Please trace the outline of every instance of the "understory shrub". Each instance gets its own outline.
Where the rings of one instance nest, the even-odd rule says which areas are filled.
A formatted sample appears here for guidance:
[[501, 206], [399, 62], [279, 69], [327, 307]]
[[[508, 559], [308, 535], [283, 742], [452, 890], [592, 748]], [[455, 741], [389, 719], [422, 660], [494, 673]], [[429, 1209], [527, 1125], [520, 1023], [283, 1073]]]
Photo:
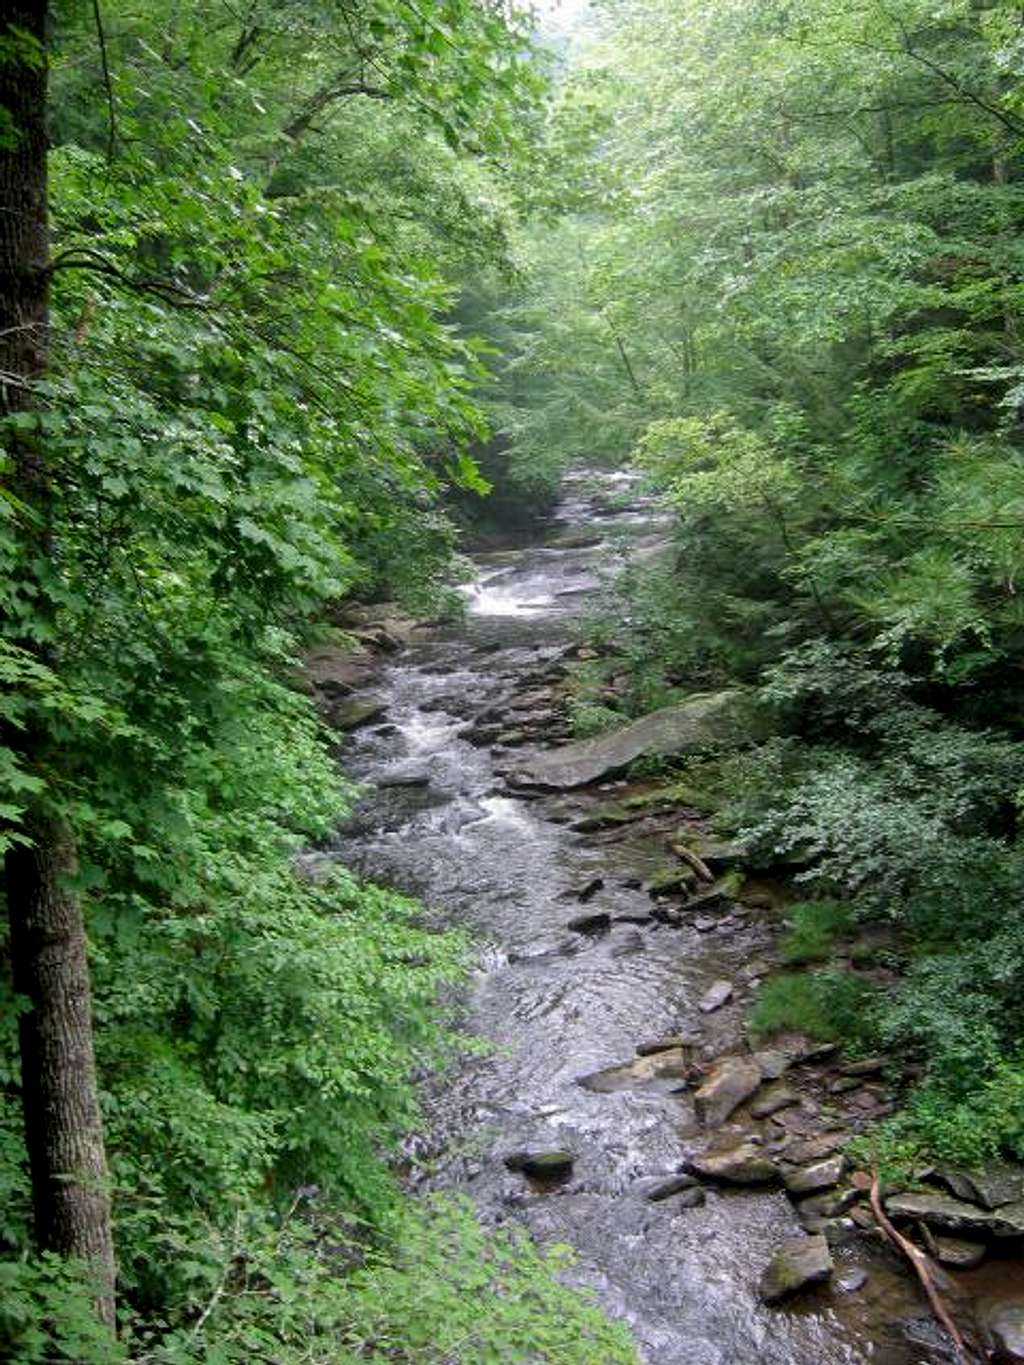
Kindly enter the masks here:
[[763, 1037], [785, 1031], [803, 1032], [816, 1040], [841, 1042], [853, 1051], [870, 1049], [878, 1035], [876, 1012], [879, 1001], [878, 988], [869, 978], [841, 969], [833, 968], [807, 973], [781, 975], [765, 982], [759, 990], [750, 1017], [749, 1025], [752, 1035]]

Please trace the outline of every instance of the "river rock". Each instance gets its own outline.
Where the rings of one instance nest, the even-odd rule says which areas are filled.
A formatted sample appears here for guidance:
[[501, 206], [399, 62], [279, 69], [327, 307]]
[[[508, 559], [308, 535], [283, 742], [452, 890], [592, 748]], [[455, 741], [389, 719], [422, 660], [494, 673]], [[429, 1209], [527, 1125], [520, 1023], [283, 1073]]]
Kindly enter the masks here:
[[993, 1349], [993, 1360], [999, 1365], [1022, 1365], [1024, 1361], [1024, 1298], [1015, 1298], [995, 1302], [984, 1306], [978, 1314], [981, 1326]]
[[522, 784], [564, 790], [586, 785], [625, 768], [636, 759], [645, 756], [665, 756], [698, 751], [709, 746], [736, 746], [748, 742], [751, 736], [746, 697], [739, 690], [732, 689], [714, 693], [696, 694], [679, 703], [663, 708], [628, 724], [590, 739], [578, 741], [534, 756], [519, 769], [515, 779]]
[[762, 1301], [768, 1304], [775, 1304], [806, 1288], [822, 1283], [830, 1277], [834, 1267], [831, 1253], [826, 1238], [820, 1234], [788, 1239], [776, 1251], [761, 1278], [759, 1292]]
[[637, 1190], [648, 1202], [661, 1202], [680, 1193], [694, 1189], [697, 1185], [696, 1179], [692, 1174], [684, 1173], [668, 1177], [655, 1177], [648, 1181], [642, 1182]]
[[835, 1282], [835, 1287], [838, 1292], [846, 1294], [857, 1292], [867, 1283], [868, 1277], [867, 1273], [863, 1268], [853, 1267], [843, 1272]]
[[845, 1158], [841, 1155], [835, 1155], [810, 1165], [783, 1172], [783, 1182], [788, 1192], [793, 1195], [809, 1194], [834, 1187], [841, 1180], [845, 1166]]
[[699, 1003], [699, 1009], [704, 1013], [711, 1013], [720, 1008], [731, 999], [734, 990], [733, 983], [723, 979], [714, 982], [701, 999]]
[[576, 916], [568, 921], [566, 927], [570, 930], [582, 934], [595, 935], [607, 933], [611, 927], [611, 915], [606, 912], [595, 912]]
[[[791, 1063], [789, 1058], [783, 1051], [774, 1049], [766, 1049], [755, 1052], [753, 1056], [758, 1065], [765, 1080], [777, 1080], [788, 1070]], [[755, 976], [767, 974], [770, 968], [766, 962], [761, 972], [754, 973]], [[747, 974], [747, 969], [743, 970], [746, 981], [752, 979]]]
[[977, 1234], [985, 1238], [1024, 1237], [1024, 1202], [1006, 1205], [994, 1210], [986, 1210], [949, 1196], [918, 1193], [901, 1193], [886, 1199], [886, 1208], [891, 1217], [922, 1221], [930, 1228], [954, 1234]]
[[1001, 1163], [993, 1163], [984, 1169], [972, 1171], [946, 1166], [937, 1167], [933, 1177], [944, 1184], [960, 1199], [979, 1204], [991, 1211], [1007, 1204], [1024, 1200], [1024, 1169]]
[[706, 1191], [699, 1186], [695, 1186], [680, 1193], [673, 1203], [673, 1208], [677, 1210], [682, 1209], [692, 1209], [703, 1206], [706, 1202]]
[[[757, 1119], [767, 1118], [783, 1109], [800, 1102], [800, 1097], [798, 1093], [788, 1086], [780, 1084], [769, 1086], [751, 1105], [751, 1115]], [[759, 1062], [755, 1054], [755, 1066]]]
[[787, 1147], [786, 1158], [790, 1162], [801, 1165], [819, 1161], [839, 1150], [849, 1141], [850, 1135], [843, 1131], [833, 1131], [819, 1134], [793, 1143]]
[[331, 724], [339, 729], [350, 732], [369, 724], [385, 713], [386, 707], [380, 699], [371, 697], [352, 697], [344, 700], [331, 708], [330, 715]]
[[575, 1158], [570, 1152], [560, 1149], [536, 1151], [526, 1150], [512, 1153], [505, 1158], [504, 1163], [507, 1169], [524, 1174], [534, 1179], [551, 1180], [564, 1178], [571, 1174]]
[[686, 1163], [689, 1170], [698, 1176], [708, 1180], [730, 1184], [745, 1185], [767, 1184], [777, 1179], [779, 1173], [775, 1162], [755, 1144], [747, 1141], [725, 1150], [707, 1151], [690, 1158]]
[[579, 902], [584, 903], [590, 900], [595, 895], [604, 888], [605, 883], [603, 877], [599, 876], [595, 876], [574, 892], [572, 893]]
[[760, 1069], [752, 1059], [739, 1056], [723, 1057], [716, 1063], [708, 1077], [696, 1092], [694, 1098], [696, 1116], [705, 1127], [714, 1128], [724, 1123], [735, 1110], [755, 1093], [761, 1082]]
[[676, 1088], [685, 1081], [688, 1069], [687, 1053], [681, 1048], [671, 1048], [655, 1053], [639, 1057], [627, 1063], [606, 1068], [579, 1078], [577, 1082], [582, 1088], [599, 1093], [613, 1093], [618, 1091], [639, 1088]]
[[943, 1236], [933, 1238], [937, 1258], [941, 1264], [960, 1269], [971, 1269], [980, 1264], [985, 1258], [986, 1248], [983, 1243]]

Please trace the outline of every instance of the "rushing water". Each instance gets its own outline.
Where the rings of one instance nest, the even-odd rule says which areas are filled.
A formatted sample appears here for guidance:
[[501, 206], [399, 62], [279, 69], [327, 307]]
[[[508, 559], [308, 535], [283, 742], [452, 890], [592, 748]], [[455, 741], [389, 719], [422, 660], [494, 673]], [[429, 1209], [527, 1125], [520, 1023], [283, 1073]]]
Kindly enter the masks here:
[[[922, 1305], [905, 1275], [879, 1252], [840, 1250], [839, 1271], [857, 1263], [869, 1271], [867, 1285], [853, 1294], [825, 1288], [785, 1311], [763, 1308], [753, 1287], [777, 1242], [799, 1231], [791, 1206], [781, 1193], [709, 1191], [706, 1206], [684, 1210], [643, 1199], [643, 1179], [677, 1171], [694, 1128], [686, 1097], [655, 1085], [601, 1094], [579, 1086], [580, 1076], [632, 1058], [637, 1044], [669, 1033], [701, 1031], [709, 1044], [735, 1038], [745, 996], [707, 1021], [695, 1005], [713, 978], [743, 981], [750, 959], [766, 948], [770, 934], [756, 919], [730, 935], [644, 924], [652, 903], [640, 884], [665, 858], [650, 834], [583, 835], [568, 827], [594, 796], [524, 798], [500, 781], [513, 755], [475, 746], [461, 736], [471, 718], [491, 707], [504, 716], [525, 704], [570, 639], [574, 620], [628, 542], [640, 554], [655, 553], [665, 531], [640, 500], [615, 508], [614, 492], [630, 493], [607, 477], [571, 483], [547, 543], [482, 555], [465, 626], [431, 633], [404, 651], [372, 690], [387, 703], [387, 724], [356, 733], [346, 751], [346, 767], [376, 787], [338, 840], [336, 853], [365, 874], [423, 897], [433, 921], [467, 928], [484, 945], [467, 1005], [468, 1027], [495, 1045], [427, 1092], [430, 1133], [415, 1156], [430, 1156], [428, 1186], [468, 1191], [491, 1222], [519, 1219], [541, 1240], [570, 1242], [578, 1251], [577, 1278], [594, 1287], [609, 1311], [629, 1322], [643, 1359], [656, 1365], [916, 1365], [943, 1360]], [[577, 1157], [571, 1181], [544, 1191], [506, 1170], [503, 1157], [522, 1148], [569, 1148]], [[605, 884], [588, 906], [622, 918], [600, 939], [566, 932], [579, 888], [599, 875]]]

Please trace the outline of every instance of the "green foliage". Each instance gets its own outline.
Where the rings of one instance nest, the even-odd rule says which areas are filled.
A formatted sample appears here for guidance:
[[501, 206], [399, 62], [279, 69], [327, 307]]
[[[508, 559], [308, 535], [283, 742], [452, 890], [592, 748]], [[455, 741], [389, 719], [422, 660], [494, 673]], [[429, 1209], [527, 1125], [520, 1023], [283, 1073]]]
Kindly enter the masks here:
[[854, 926], [853, 910], [849, 904], [841, 901], [800, 901], [786, 907], [787, 929], [780, 942], [780, 948], [785, 961], [795, 964], [825, 960], [829, 956], [837, 938], [849, 932]]
[[[127, 1320], [120, 1346], [100, 1338], [83, 1289], [55, 1258], [2, 1267], [5, 1294], [0, 1315], [0, 1337], [11, 1365], [29, 1365], [59, 1359], [90, 1365], [132, 1359], [159, 1365], [197, 1365], [201, 1362], [275, 1362], [279, 1365], [357, 1365], [361, 1362], [445, 1362], [454, 1358], [473, 1363], [543, 1362], [547, 1365], [633, 1364], [637, 1358], [624, 1328], [609, 1323], [586, 1297], [558, 1282], [571, 1263], [571, 1249], [557, 1245], [541, 1252], [520, 1232], [485, 1233], [466, 1204], [437, 1201], [424, 1206], [406, 1205], [387, 1242], [375, 1245], [359, 1239], [351, 1222], [318, 1196], [306, 1195], [275, 1220], [254, 1212], [237, 1217], [197, 1272], [185, 1321], [180, 1326]], [[46, 1319], [61, 1323], [55, 1338], [35, 1325]]]
[[775, 1033], [793, 1030], [824, 1041], [837, 1041], [856, 1051], [869, 1049], [877, 1037], [878, 990], [869, 978], [837, 968], [775, 977], [764, 983], [758, 992], [750, 1017], [749, 1028], [755, 1036], [768, 1037]]

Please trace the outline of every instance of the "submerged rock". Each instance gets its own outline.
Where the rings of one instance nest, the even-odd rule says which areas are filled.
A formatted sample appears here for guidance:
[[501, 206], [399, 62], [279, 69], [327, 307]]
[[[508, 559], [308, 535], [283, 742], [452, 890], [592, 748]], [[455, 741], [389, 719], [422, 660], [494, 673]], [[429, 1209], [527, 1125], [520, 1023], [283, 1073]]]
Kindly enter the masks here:
[[937, 1258], [941, 1264], [960, 1269], [974, 1268], [984, 1260], [987, 1249], [983, 1243], [950, 1237], [940, 1236], [933, 1239]]
[[834, 1267], [831, 1252], [824, 1235], [811, 1235], [787, 1240], [778, 1248], [762, 1276], [759, 1286], [761, 1300], [768, 1304], [778, 1303], [804, 1289], [824, 1282], [831, 1276]]
[[745, 694], [735, 689], [715, 693], [696, 694], [679, 703], [661, 709], [617, 729], [590, 739], [575, 742], [533, 757], [518, 771], [517, 780], [525, 784], [564, 790], [589, 784], [624, 768], [641, 756], [663, 756], [697, 751], [710, 745], [739, 745], [751, 738]]
[[567, 922], [567, 928], [574, 932], [591, 935], [597, 935], [607, 933], [611, 927], [611, 915], [606, 912], [593, 912], [574, 917]]
[[761, 1071], [752, 1059], [739, 1056], [724, 1057], [717, 1062], [707, 1079], [696, 1092], [694, 1098], [696, 1115], [704, 1126], [713, 1128], [722, 1125], [736, 1109], [756, 1092], [761, 1082]]

